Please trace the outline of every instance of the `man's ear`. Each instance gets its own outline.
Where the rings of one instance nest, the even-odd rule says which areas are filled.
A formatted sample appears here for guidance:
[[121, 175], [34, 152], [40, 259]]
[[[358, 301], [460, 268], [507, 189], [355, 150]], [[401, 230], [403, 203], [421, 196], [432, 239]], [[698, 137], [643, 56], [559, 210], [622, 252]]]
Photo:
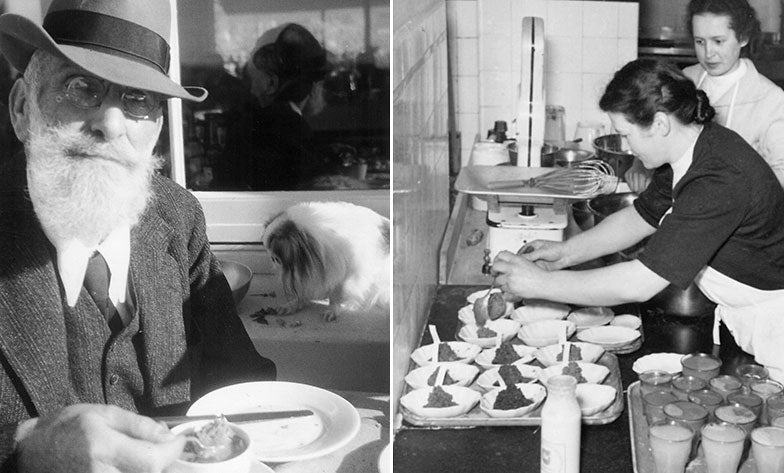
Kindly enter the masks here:
[[23, 142], [27, 139], [29, 132], [29, 120], [27, 103], [28, 97], [28, 86], [20, 77], [13, 85], [9, 94], [9, 113], [12, 126], [18, 139]]

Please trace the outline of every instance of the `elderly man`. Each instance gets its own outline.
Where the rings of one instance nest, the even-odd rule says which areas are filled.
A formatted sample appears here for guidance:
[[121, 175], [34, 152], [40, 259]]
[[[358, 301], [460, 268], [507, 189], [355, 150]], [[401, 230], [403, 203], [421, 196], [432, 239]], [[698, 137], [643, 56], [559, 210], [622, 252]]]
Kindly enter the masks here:
[[25, 74], [14, 84], [9, 98], [11, 123], [26, 152], [0, 165], [0, 456], [5, 471], [63, 472], [118, 471], [160, 471], [182, 452], [183, 441], [146, 415], [182, 413], [196, 397], [223, 384], [275, 378], [275, 365], [257, 354], [238, 317], [229, 288], [206, 238], [204, 217], [198, 202], [185, 190], [155, 173], [159, 161], [152, 153], [162, 127], [164, 101], [171, 96], [198, 102], [206, 97], [205, 89], [181, 87], [166, 76], [169, 60], [170, 5], [167, 0], [53, 0], [42, 27], [19, 15], [0, 16], [0, 49], [12, 65]]

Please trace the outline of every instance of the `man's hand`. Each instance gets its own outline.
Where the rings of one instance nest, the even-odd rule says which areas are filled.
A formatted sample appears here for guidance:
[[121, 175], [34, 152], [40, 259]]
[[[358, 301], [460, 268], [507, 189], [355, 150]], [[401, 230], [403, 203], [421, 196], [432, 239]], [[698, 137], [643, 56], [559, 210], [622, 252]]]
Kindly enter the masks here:
[[165, 427], [153, 420], [113, 406], [90, 404], [80, 404], [67, 407], [54, 414], [39, 419], [22, 432], [22, 438], [18, 439], [18, 472], [51, 473], [146, 472], [159, 473], [177, 458], [184, 448], [185, 441], [184, 437], [174, 435]]

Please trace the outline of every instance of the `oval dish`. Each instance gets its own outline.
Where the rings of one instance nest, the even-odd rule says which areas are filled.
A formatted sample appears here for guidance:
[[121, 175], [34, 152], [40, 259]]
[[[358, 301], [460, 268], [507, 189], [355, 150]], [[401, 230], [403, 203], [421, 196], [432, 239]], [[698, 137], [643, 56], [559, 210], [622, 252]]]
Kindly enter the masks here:
[[[471, 364], [482, 349], [478, 346], [470, 343], [458, 341], [449, 341], [441, 343], [448, 343], [450, 347], [459, 358], [456, 362]], [[422, 366], [428, 365], [434, 363], [432, 359], [433, 353], [433, 344], [428, 344], [418, 348], [411, 354], [411, 358], [417, 365]]]
[[[499, 372], [501, 366], [499, 365], [491, 368], [485, 371], [477, 378], [476, 382], [479, 387], [486, 391], [489, 391], [502, 386], [494, 384], [501, 379]], [[542, 368], [519, 361], [511, 364], [520, 371], [520, 373], [523, 377], [530, 378], [531, 381], [524, 383], [516, 383], [519, 384], [528, 384], [536, 382], [541, 374]]]
[[592, 416], [602, 411], [612, 404], [616, 397], [617, 391], [615, 387], [599, 384], [579, 384], [576, 388], [576, 396], [581, 409], [582, 415], [584, 417]]
[[481, 396], [478, 391], [466, 387], [454, 386], [443, 386], [442, 389], [451, 395], [456, 405], [449, 407], [424, 407], [433, 388], [431, 387], [413, 390], [401, 397], [400, 402], [407, 409], [418, 416], [430, 418], [444, 418], [460, 416], [471, 410], [479, 401]]
[[514, 310], [510, 316], [511, 319], [518, 321], [521, 325], [525, 325], [539, 321], [548, 320], [562, 320], [566, 318], [571, 309], [568, 305], [549, 301], [539, 300], [528, 300], [526, 304]]
[[538, 384], [519, 384], [515, 385], [525, 397], [533, 402], [526, 406], [508, 410], [497, 409], [493, 408], [498, 394], [504, 388], [496, 388], [489, 391], [481, 397], [480, 406], [481, 410], [491, 417], [502, 418], [521, 417], [526, 415], [536, 409], [542, 402], [546, 396], [546, 389], [542, 386]]
[[[563, 363], [563, 359], [557, 359], [563, 352], [564, 344], [553, 344], [538, 349], [535, 354], [535, 357], [543, 366], [548, 367], [556, 364]], [[605, 352], [604, 348], [598, 345], [584, 342], [568, 342], [572, 344], [572, 349], [578, 348], [580, 353], [580, 359], [574, 361], [581, 361], [591, 363], [595, 363]]]
[[[514, 338], [520, 328], [520, 323], [509, 319], [497, 319], [486, 322], [485, 327], [495, 332], [500, 335], [502, 341], [508, 341]], [[473, 323], [462, 327], [458, 333], [458, 337], [464, 341], [478, 345], [483, 348], [489, 348], [496, 346], [497, 337], [479, 338], [477, 334], [479, 327]]]
[[[609, 374], [609, 369], [605, 366], [593, 363], [580, 362], [576, 362], [580, 368], [582, 377], [586, 379], [585, 383], [601, 384]], [[563, 370], [568, 365], [564, 364], [557, 364], [543, 369], [539, 379], [542, 384], [546, 386], [547, 381], [550, 377], [563, 374]]]
[[558, 343], [565, 332], [566, 340], [576, 332], [576, 327], [574, 323], [566, 320], [545, 320], [524, 325], [518, 332], [518, 336], [526, 345], [534, 347], [541, 347]]
[[577, 338], [582, 341], [597, 344], [605, 348], [617, 348], [629, 345], [642, 335], [639, 331], [625, 327], [615, 326], [601, 326], [587, 329], [582, 331], [577, 334]]
[[413, 389], [429, 388], [428, 380], [433, 373], [438, 369], [446, 369], [450, 377], [457, 382], [451, 385], [460, 386], [466, 386], [470, 385], [479, 373], [479, 368], [471, 364], [467, 364], [458, 362], [448, 362], [444, 363], [432, 363], [428, 365], [414, 369], [407, 374], [404, 379]]

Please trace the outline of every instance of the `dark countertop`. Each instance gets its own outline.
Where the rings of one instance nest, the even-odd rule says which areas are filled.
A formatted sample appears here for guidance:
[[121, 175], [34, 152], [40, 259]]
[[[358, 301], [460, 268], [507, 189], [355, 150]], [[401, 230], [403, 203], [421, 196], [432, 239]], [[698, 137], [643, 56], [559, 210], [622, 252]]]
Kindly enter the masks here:
[[[410, 473], [457, 472], [473, 472], [539, 471], [539, 426], [519, 427], [482, 427], [459, 429], [429, 429], [412, 426], [404, 423], [393, 439], [394, 471]], [[618, 357], [624, 391], [638, 377], [631, 368], [635, 360], [647, 354], [658, 352], [688, 353], [698, 351], [709, 352], [713, 349], [711, 336], [713, 321], [712, 313], [697, 317], [675, 317], [640, 309], [636, 304], [612, 308], [616, 314], [642, 312], [644, 343], [638, 351]], [[583, 425], [581, 439], [581, 472], [628, 473], [633, 471], [628, 416], [628, 409], [624, 405], [624, 411], [618, 419], [606, 425]], [[457, 310], [463, 306], [467, 295], [486, 286], [440, 286], [437, 291], [427, 323], [436, 325], [441, 340], [454, 340], [460, 323], [457, 318]], [[731, 372], [738, 363], [748, 361], [748, 356], [723, 339], [720, 356], [724, 362], [722, 372]], [[421, 344], [431, 344], [431, 337], [425, 328]]]

